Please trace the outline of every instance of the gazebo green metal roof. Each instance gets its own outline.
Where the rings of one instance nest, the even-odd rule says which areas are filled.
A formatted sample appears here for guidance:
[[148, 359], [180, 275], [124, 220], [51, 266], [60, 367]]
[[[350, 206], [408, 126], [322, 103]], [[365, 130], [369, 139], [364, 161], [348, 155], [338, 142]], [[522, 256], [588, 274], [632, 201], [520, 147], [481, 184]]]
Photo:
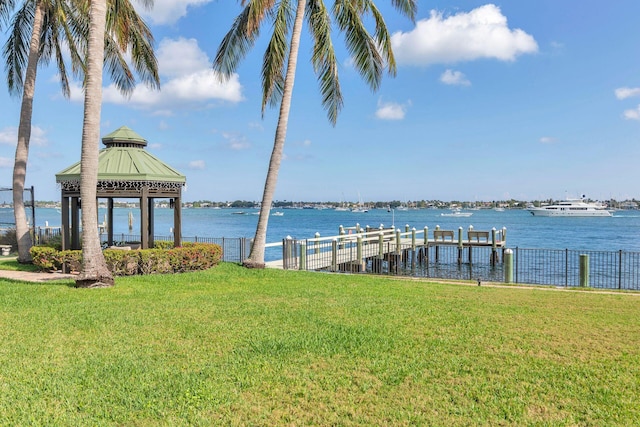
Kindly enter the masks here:
[[[106, 147], [99, 154], [98, 181], [149, 182], [160, 182], [178, 184], [184, 184], [187, 178], [179, 172], [148, 152], [144, 148], [147, 144], [146, 140], [128, 127], [124, 126], [105, 136], [102, 140]], [[73, 181], [80, 182], [80, 161], [56, 174], [56, 182], [61, 183]]]

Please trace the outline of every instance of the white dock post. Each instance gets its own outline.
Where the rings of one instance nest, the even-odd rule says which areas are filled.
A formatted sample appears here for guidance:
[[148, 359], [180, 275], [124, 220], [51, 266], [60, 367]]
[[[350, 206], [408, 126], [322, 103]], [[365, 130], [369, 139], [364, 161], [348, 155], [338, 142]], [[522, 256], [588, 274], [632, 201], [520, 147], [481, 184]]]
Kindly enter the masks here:
[[332, 242], [332, 252], [331, 271], [333, 271], [333, 272], [337, 271], [337, 247], [338, 247], [337, 243], [337, 239], [333, 239]]
[[411, 244], [411, 248], [414, 252], [416, 249], [416, 231], [415, 227], [410, 231], [412, 232], [411, 237], [412, 241]]
[[319, 243], [320, 233], [316, 231], [315, 236], [314, 251], [315, 254], [319, 254], [320, 252], [320, 241]]
[[428, 247], [428, 227], [426, 226], [425, 225], [424, 230], [423, 242], [426, 247]]
[[378, 236], [379, 248], [379, 258], [382, 259], [384, 258], [384, 236], [383, 232], [380, 232]]
[[505, 277], [504, 279], [505, 283], [513, 283], [513, 251], [510, 249], [506, 249], [504, 253], [504, 261], [503, 259], [504, 267], [504, 273]]
[[303, 271], [307, 269], [307, 247], [306, 242], [304, 242], [300, 244], [300, 261], [299, 270]]
[[396, 253], [399, 254], [400, 254], [402, 249], [401, 246], [401, 233], [399, 229], [397, 229], [396, 232]]
[[579, 287], [589, 287], [589, 254], [579, 254]]
[[409, 224], [405, 224], [405, 232], [409, 232], [410, 231], [410, 227]]
[[[340, 236], [344, 236], [345, 234], [344, 226], [340, 225], [340, 230], [339, 232]], [[344, 248], [344, 237], [340, 237], [340, 243], [339, 248], [342, 249]]]

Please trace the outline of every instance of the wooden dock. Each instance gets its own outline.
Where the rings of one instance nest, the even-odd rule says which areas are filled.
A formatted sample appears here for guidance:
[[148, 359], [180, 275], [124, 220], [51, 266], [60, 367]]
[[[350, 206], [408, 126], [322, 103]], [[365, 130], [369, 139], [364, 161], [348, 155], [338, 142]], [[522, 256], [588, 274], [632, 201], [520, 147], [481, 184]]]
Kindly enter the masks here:
[[284, 239], [282, 243], [269, 244], [270, 247], [281, 246], [283, 255], [281, 259], [265, 263], [271, 268], [306, 270], [345, 271], [357, 272], [364, 271], [367, 264], [373, 265], [384, 262], [395, 264], [410, 259], [414, 260], [433, 257], [438, 261], [441, 247], [454, 247], [458, 249], [458, 263], [462, 262], [464, 251], [467, 251], [467, 259], [471, 260], [474, 247], [491, 248], [490, 262], [495, 263], [499, 259], [498, 252], [506, 248], [506, 229], [485, 231], [480, 231], [470, 228], [465, 231], [461, 227], [457, 230], [442, 230], [437, 227], [430, 235], [428, 227], [418, 230], [405, 227], [405, 232], [395, 228], [385, 229], [362, 230], [357, 226], [351, 229], [352, 233], [348, 234], [341, 226], [339, 235], [320, 238], [317, 234], [314, 238], [302, 240]]

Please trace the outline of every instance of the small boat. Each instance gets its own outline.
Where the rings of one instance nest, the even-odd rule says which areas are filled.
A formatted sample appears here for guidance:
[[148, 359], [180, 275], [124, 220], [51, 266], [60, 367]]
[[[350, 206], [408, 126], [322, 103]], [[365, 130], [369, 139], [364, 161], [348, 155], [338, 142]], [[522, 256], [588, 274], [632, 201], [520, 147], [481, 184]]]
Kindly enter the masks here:
[[446, 217], [469, 217], [473, 215], [473, 213], [471, 212], [463, 212], [459, 209], [454, 209], [452, 212], [448, 213], [441, 213], [441, 216]]
[[284, 212], [278, 211], [274, 212], [273, 211], [272, 216], [284, 216]]
[[232, 214], [239, 215], [243, 215], [247, 213], [243, 211], [235, 211], [237, 212], [232, 212]]
[[556, 217], [560, 216], [565, 217], [610, 217], [613, 215], [607, 209], [605, 205], [586, 202], [584, 196], [579, 199], [567, 199], [552, 205], [537, 207], [528, 207], [527, 209], [533, 216], [552, 217]]

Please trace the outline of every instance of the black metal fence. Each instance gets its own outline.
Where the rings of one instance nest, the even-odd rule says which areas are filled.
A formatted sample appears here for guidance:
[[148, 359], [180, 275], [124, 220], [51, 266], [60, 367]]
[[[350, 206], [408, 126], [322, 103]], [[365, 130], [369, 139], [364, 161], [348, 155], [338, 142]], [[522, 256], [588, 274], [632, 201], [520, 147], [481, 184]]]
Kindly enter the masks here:
[[[247, 258], [249, 254], [251, 245], [251, 239], [243, 237], [237, 238], [228, 238], [200, 237], [197, 236], [193, 237], [182, 237], [183, 242], [207, 243], [218, 244], [223, 249], [223, 261], [228, 262], [241, 262]], [[36, 227], [35, 232], [36, 240], [36, 244], [41, 244], [49, 242], [54, 239], [60, 239], [60, 227]], [[118, 234], [113, 236], [116, 244], [121, 245], [140, 241], [140, 235], [128, 234]], [[166, 241], [173, 242], [173, 236], [154, 236], [154, 241]], [[107, 241], [107, 234], [100, 234], [101, 241]]]
[[[407, 243], [400, 245], [393, 241], [384, 241], [382, 247], [376, 243], [362, 245], [360, 250], [355, 242], [327, 242], [283, 240], [283, 268], [288, 269], [321, 270], [327, 271], [397, 275], [442, 279], [465, 280], [492, 282], [505, 282], [504, 249], [496, 249], [490, 246], [459, 247], [455, 245], [441, 245], [415, 246]], [[580, 256], [588, 256], [588, 285], [593, 288], [629, 290], [640, 290], [640, 253], [623, 251], [592, 251], [513, 248], [513, 283], [574, 287], [580, 286]]]
[[[398, 244], [391, 239], [383, 241], [381, 246], [377, 238], [364, 242], [359, 250], [356, 241], [332, 241], [314, 242], [290, 239], [283, 240], [282, 248], [283, 268], [293, 270], [308, 270], [399, 275], [440, 279], [466, 280], [492, 282], [505, 282], [504, 250], [486, 246], [480, 246], [460, 248], [455, 245], [441, 245], [415, 246], [409, 243]], [[640, 252], [614, 251], [592, 251], [517, 248], [513, 250], [513, 283], [574, 287], [580, 286], [580, 256], [588, 255], [588, 285], [593, 288], [629, 290], [640, 290]], [[250, 253], [251, 239], [243, 238], [183, 237], [184, 242], [216, 243], [223, 248], [223, 260], [227, 262], [243, 262]], [[38, 242], [44, 242], [60, 235], [54, 229], [36, 229]], [[139, 235], [122, 234], [113, 237], [121, 242], [139, 241]], [[157, 241], [173, 241], [172, 236], [154, 236]]]

